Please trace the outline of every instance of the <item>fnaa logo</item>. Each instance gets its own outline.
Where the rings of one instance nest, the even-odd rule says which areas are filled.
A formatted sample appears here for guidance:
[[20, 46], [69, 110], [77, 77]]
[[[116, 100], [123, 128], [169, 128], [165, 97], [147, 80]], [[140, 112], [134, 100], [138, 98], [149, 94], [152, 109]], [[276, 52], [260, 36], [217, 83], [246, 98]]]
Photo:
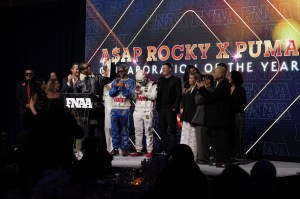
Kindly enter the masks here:
[[89, 98], [66, 98], [66, 106], [69, 108], [93, 108], [92, 105], [91, 99]]

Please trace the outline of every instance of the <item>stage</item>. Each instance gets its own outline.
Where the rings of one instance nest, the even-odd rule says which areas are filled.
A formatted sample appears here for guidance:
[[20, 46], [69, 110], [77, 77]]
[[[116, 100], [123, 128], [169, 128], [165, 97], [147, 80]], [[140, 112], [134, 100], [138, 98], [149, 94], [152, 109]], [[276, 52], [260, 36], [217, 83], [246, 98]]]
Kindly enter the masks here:
[[[270, 161], [275, 165], [277, 172], [277, 177], [282, 177], [295, 175], [300, 174], [300, 163], [296, 162]], [[141, 168], [141, 163], [144, 159], [145, 161], [145, 156], [135, 157], [124, 157], [120, 155], [116, 156], [114, 156], [114, 158], [112, 162], [113, 167], [124, 168], [130, 168], [137, 169]], [[205, 175], [210, 176], [214, 176], [220, 174], [223, 170], [225, 168], [218, 168], [214, 166], [204, 165], [199, 165], [200, 168]], [[240, 164], [240, 167], [250, 174], [251, 169], [255, 163], [257, 161], [255, 160], [245, 159], [241, 159], [239, 160]]]

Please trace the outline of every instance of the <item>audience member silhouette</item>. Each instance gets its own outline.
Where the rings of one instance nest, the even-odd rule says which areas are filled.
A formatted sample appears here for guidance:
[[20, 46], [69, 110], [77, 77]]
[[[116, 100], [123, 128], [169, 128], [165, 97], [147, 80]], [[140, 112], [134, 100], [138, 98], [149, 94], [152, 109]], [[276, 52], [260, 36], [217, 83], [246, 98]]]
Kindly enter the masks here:
[[73, 148], [74, 138], [79, 138], [83, 137], [83, 130], [77, 123], [74, 117], [70, 113], [68, 109], [60, 99], [53, 100], [49, 105], [48, 110], [40, 114], [37, 114], [34, 121], [32, 130], [28, 132], [27, 143], [21, 150], [20, 159], [20, 165], [21, 185], [22, 187], [25, 183], [28, 188], [36, 183], [36, 181], [42, 177], [47, 170], [59, 168], [63, 168], [66, 172], [70, 173], [72, 172], [74, 160], [73, 155]]
[[158, 176], [152, 190], [145, 195], [145, 198], [194, 198], [200, 195], [202, 199], [209, 198], [209, 194], [208, 183], [206, 176], [202, 173], [199, 167], [195, 162], [193, 153], [191, 149], [188, 145], [183, 144], [175, 145], [167, 155], [168, 161], [165, 168], [161, 172]]
[[276, 178], [277, 172], [275, 167], [270, 161], [266, 160], [258, 160], [253, 166], [250, 173], [253, 180], [253, 193], [255, 198], [275, 198], [277, 197], [275, 185], [276, 185]]
[[106, 149], [106, 148], [101, 147], [98, 137], [92, 135], [85, 139], [84, 139], [82, 147], [84, 153], [82, 158], [79, 162], [78, 165], [78, 169], [77, 171], [80, 178], [84, 181], [95, 182], [95, 181], [100, 179], [104, 179], [109, 176], [112, 172], [112, 164], [113, 156], [109, 154], [109, 153]]
[[30, 199], [55, 199], [53, 198], [60, 199], [82, 199], [83, 197], [83, 192], [78, 182], [74, 181], [71, 175], [70, 175], [60, 168], [57, 169], [49, 170], [48, 170], [43, 177], [39, 180], [37, 184], [34, 188], [31, 195]]
[[213, 199], [230, 198], [230, 199], [251, 198], [250, 193], [251, 189], [250, 188], [252, 183], [250, 175], [244, 170], [240, 167], [236, 165], [230, 165], [224, 169], [220, 175], [216, 176], [212, 179], [211, 187], [212, 191], [212, 197]]

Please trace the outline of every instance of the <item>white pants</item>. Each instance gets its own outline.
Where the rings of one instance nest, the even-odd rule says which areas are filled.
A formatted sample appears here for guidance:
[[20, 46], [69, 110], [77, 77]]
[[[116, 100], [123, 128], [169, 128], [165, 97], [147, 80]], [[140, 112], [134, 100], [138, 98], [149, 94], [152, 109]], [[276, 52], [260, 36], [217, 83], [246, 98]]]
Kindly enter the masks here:
[[112, 146], [112, 139], [111, 122], [110, 114], [111, 110], [111, 106], [106, 105], [105, 108], [105, 129], [104, 127], [106, 141], [107, 149], [108, 153], [109, 152], [111, 151], [113, 147]]
[[197, 158], [197, 146], [196, 133], [196, 129], [194, 125], [193, 127], [190, 123], [186, 122], [183, 122], [181, 134], [180, 144], [185, 144], [191, 147], [194, 156], [195, 161]]
[[152, 128], [153, 122], [153, 111], [147, 111], [135, 110], [133, 114], [134, 125], [135, 129], [135, 140], [136, 150], [137, 152], [141, 152], [143, 148], [143, 130], [145, 130], [146, 142], [146, 146], [147, 152], [151, 153], [153, 149], [153, 132]]

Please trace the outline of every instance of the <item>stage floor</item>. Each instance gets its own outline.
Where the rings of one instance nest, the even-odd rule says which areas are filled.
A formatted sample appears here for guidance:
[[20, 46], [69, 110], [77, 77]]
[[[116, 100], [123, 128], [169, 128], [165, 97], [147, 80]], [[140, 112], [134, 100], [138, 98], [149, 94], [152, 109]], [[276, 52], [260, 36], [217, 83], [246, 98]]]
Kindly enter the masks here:
[[[300, 174], [300, 163], [296, 162], [295, 162], [270, 161], [275, 165], [277, 172], [277, 177], [282, 177]], [[145, 156], [135, 157], [124, 157], [120, 155], [116, 156], [114, 156], [114, 158], [112, 162], [113, 167], [128, 168], [133, 168], [137, 169], [141, 167], [141, 163], [145, 158]], [[214, 166], [204, 165], [199, 165], [200, 168], [205, 175], [210, 176], [214, 176], [220, 174], [223, 170], [225, 168], [218, 168]], [[240, 164], [239, 166], [249, 173], [250, 174], [251, 169], [256, 161], [257, 160], [241, 159], [239, 160]]]

